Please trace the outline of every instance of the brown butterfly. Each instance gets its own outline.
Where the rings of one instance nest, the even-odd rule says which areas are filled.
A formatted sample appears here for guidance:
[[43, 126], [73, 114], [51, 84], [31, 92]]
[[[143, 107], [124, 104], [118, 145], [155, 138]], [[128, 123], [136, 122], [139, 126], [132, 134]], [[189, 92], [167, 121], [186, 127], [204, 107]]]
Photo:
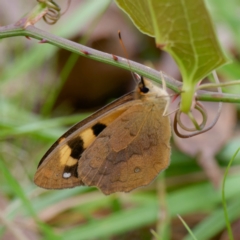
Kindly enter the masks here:
[[140, 82], [134, 91], [124, 96], [99, 110], [89, 117], [75, 125], [59, 138], [52, 146], [43, 157], [40, 162], [35, 176], [34, 181], [38, 186], [49, 189], [57, 189], [70, 188], [81, 185], [94, 186], [98, 187], [104, 194], [110, 194], [116, 192], [128, 192], [136, 188], [147, 185], [153, 181], [161, 171], [167, 168], [169, 164], [170, 154], [170, 142], [171, 130], [169, 117], [165, 115], [165, 110], [168, 106], [169, 96], [166, 90], [159, 88], [141, 77]]

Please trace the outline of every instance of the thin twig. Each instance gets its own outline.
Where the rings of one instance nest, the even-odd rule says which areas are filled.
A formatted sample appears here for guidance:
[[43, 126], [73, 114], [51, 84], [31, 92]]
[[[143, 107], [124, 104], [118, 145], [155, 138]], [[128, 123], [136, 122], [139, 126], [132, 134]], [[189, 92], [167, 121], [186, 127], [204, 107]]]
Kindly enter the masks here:
[[197, 87], [197, 90], [209, 88], [217, 87], [232, 86], [238, 84], [240, 84], [240, 80], [236, 80], [234, 81], [230, 81], [222, 83], [217, 83], [219, 84], [214, 83], [210, 83], [202, 84], [201, 85]]

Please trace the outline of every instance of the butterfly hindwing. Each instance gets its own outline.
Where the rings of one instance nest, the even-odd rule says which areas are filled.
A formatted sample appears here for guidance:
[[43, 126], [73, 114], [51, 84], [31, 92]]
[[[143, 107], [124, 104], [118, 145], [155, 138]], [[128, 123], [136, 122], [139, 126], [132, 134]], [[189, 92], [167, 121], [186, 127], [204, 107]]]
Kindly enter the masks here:
[[[105, 130], [100, 133], [98, 137], [88, 149], [83, 153], [78, 166], [78, 173], [84, 183], [89, 186], [97, 186], [103, 193], [108, 194], [115, 192], [128, 192], [138, 187], [147, 185], [154, 180], [159, 173], [169, 165], [170, 151], [170, 147], [169, 143], [170, 135], [170, 126], [168, 117], [159, 118], [163, 113], [164, 109], [150, 103], [145, 104], [139, 103], [135, 103], [117, 119], [108, 126]], [[165, 139], [159, 134], [164, 132], [168, 130], [169, 134], [165, 135]]]

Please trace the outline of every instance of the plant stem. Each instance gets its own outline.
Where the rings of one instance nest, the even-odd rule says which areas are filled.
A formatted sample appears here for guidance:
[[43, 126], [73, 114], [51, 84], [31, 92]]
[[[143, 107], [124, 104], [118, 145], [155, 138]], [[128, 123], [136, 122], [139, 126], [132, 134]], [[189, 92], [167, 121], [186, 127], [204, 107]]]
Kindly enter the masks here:
[[[69, 51], [91, 59], [109, 64], [135, 72], [141, 75], [159, 83], [162, 83], [161, 74], [157, 71], [153, 69], [138, 63], [131, 61], [130, 60], [131, 70], [127, 60], [119, 56], [113, 57], [113, 55], [102, 52], [85, 46], [69, 40], [60, 37], [39, 29], [34, 26], [29, 26], [25, 29], [19, 26], [11, 25], [0, 27], [0, 39], [18, 36], [26, 36], [34, 38], [39, 40], [43, 40], [48, 43], [67, 50]], [[220, 94], [215, 92], [203, 91], [198, 91], [196, 99], [200, 101], [225, 102], [240, 103], [240, 95], [234, 94]], [[172, 90], [178, 95], [181, 91], [182, 83], [176, 80], [165, 74], [163, 74], [164, 79], [168, 88]]]

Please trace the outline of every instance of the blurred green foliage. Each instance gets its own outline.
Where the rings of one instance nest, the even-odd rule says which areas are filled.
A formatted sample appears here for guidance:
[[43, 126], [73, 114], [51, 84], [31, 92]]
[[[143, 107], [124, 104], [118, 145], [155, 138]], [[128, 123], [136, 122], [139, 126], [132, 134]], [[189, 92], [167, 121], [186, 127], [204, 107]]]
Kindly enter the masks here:
[[[34, 41], [28, 44], [27, 49], [23, 37], [1, 40], [2, 47], [7, 49], [4, 56], [0, 62], [0, 188], [0, 236], [4, 236], [8, 230], [15, 235], [15, 239], [29, 239], [27, 232], [35, 233], [35, 239], [133, 239], [134, 233], [137, 239], [153, 239], [149, 229], [157, 227], [162, 210], [172, 221], [177, 218], [176, 214], [196, 216], [200, 213], [206, 216], [193, 229], [195, 236], [201, 240], [210, 239], [226, 228], [221, 202], [221, 191], [214, 189], [212, 185], [206, 178], [203, 172], [194, 159], [190, 158], [173, 147], [170, 167], [165, 171], [164, 180], [160, 178], [148, 187], [139, 189], [128, 194], [115, 194], [107, 197], [94, 188], [82, 187], [57, 191], [49, 191], [40, 189], [33, 184], [33, 177], [39, 161], [50, 145], [67, 129], [66, 125], [73, 124], [84, 118], [86, 114], [45, 119], [36, 106], [39, 101], [44, 108], [44, 100], [54, 92], [53, 83], [46, 80], [54, 76], [56, 47], [38, 44]], [[240, 39], [237, 33], [240, 20], [236, 11], [231, 11], [240, 7], [240, 3], [234, 0], [226, 1], [213, 0], [208, 2], [214, 22], [218, 26], [224, 26], [228, 34], [232, 37], [235, 56], [230, 52], [227, 53], [234, 59], [232, 64], [222, 67], [218, 72], [229, 79], [239, 79], [239, 59], [234, 57], [239, 54]], [[79, 7], [65, 25], [55, 29], [54, 34], [68, 38], [94, 18], [98, 16], [109, 2], [103, 0], [98, 3], [88, 0], [84, 6]], [[226, 196], [230, 221], [238, 219], [240, 215], [240, 204], [239, 200], [240, 192], [240, 173], [239, 169], [240, 157], [238, 156], [235, 161], [226, 183]], [[239, 137], [229, 141], [222, 151], [218, 155], [219, 163], [224, 169], [239, 145]], [[162, 195], [162, 186], [166, 190]], [[171, 224], [167, 230], [171, 233]], [[183, 239], [191, 239], [189, 235]], [[20, 217], [21, 225], [17, 224]]]

